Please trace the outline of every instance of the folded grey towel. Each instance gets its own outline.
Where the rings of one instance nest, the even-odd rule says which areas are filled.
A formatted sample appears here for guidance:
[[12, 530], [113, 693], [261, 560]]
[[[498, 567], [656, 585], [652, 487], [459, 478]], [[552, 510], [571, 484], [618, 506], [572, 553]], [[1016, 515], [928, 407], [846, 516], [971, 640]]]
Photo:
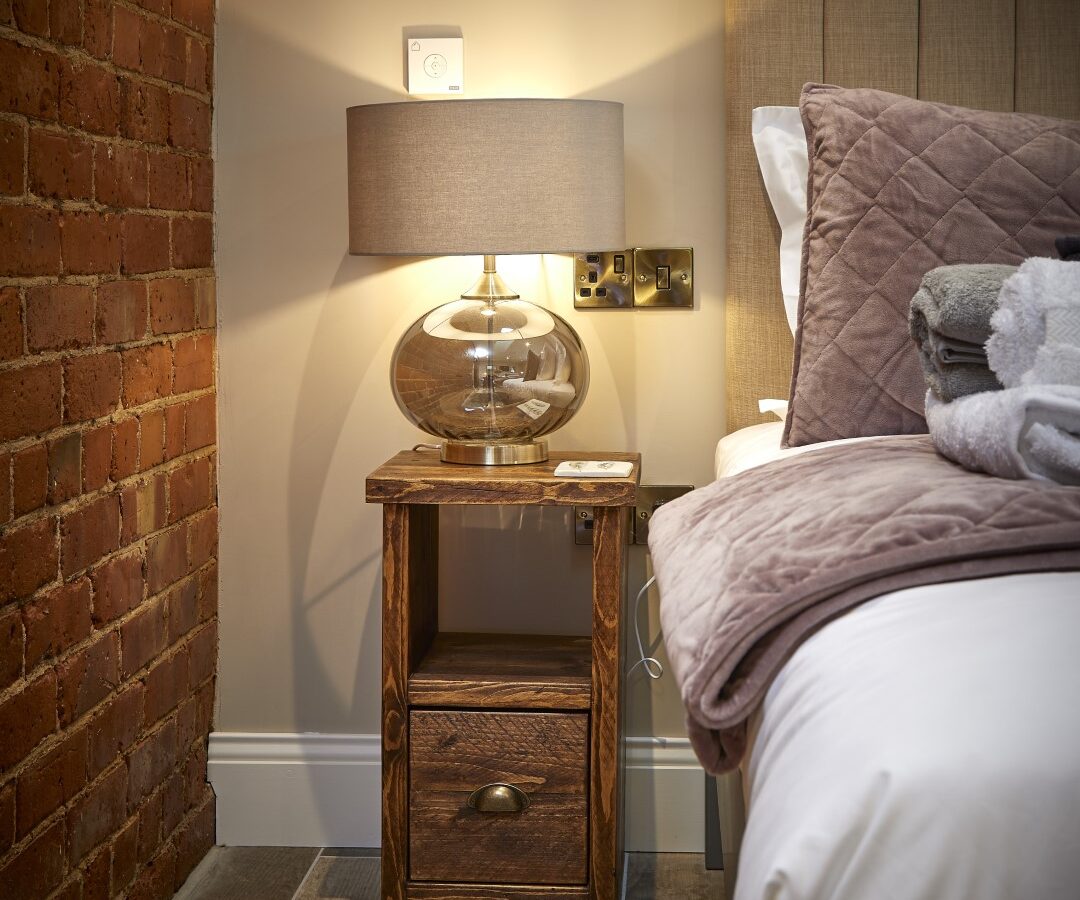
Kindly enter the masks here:
[[969, 394], [998, 389], [1002, 386], [988, 366], [984, 346], [991, 333], [990, 319], [997, 307], [1000, 289], [1005, 280], [1017, 270], [1014, 266], [986, 264], [941, 266], [926, 273], [911, 303], [909, 321], [910, 333], [916, 342], [929, 389], [939, 399], [946, 402]]

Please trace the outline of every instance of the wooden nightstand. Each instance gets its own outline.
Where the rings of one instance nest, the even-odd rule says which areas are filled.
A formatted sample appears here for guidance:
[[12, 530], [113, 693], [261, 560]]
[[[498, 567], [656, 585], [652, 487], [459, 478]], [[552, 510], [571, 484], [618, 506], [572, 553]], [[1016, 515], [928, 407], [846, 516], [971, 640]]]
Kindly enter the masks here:
[[[635, 504], [640, 468], [639, 454], [599, 452], [553, 453], [549, 462], [534, 465], [489, 467], [442, 464], [430, 451], [400, 453], [367, 478], [367, 501], [384, 504], [383, 562], [382, 889], [383, 898], [549, 900], [617, 900], [621, 853], [621, 613], [630, 507]], [[592, 638], [440, 633], [438, 627], [438, 508], [441, 503], [594, 506]], [[630, 477], [605, 479], [555, 478], [552, 470], [564, 459], [619, 459], [635, 463]]]

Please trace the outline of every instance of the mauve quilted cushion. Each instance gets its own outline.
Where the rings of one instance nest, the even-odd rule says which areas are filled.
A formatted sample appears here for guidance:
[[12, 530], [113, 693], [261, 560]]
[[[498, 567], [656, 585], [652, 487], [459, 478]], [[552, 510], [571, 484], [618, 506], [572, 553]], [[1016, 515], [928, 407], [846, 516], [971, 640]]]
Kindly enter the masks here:
[[1030, 256], [1055, 256], [1054, 237], [1080, 229], [1080, 123], [1024, 114], [977, 111], [915, 100], [881, 91], [805, 85], [800, 104], [809, 147], [808, 213], [804, 237], [800, 307], [790, 405], [784, 435], [785, 447], [867, 435], [925, 432], [923, 374], [907, 326], [909, 304], [925, 272], [944, 264], [989, 262], [1016, 263]]

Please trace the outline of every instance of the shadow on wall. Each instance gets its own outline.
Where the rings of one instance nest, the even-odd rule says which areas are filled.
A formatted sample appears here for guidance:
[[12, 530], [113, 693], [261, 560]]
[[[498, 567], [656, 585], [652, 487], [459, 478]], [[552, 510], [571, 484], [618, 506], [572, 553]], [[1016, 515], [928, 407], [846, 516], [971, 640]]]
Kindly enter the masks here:
[[[233, 261], [222, 275], [223, 319], [236, 341], [259, 341], [260, 327], [273, 320], [276, 307], [294, 303], [319, 303], [314, 329], [292, 342], [303, 351], [292, 431], [288, 436], [287, 480], [284, 486], [295, 731], [324, 731], [326, 721], [352, 721], [360, 698], [369, 707], [381, 688], [381, 584], [378, 552], [370, 547], [381, 510], [362, 507], [362, 476], [386, 457], [419, 436], [394, 410], [385, 372], [372, 370], [404, 328], [409, 314], [378, 291], [380, 279], [412, 261], [347, 255], [345, 107], [356, 104], [400, 100], [402, 95], [298, 50], [242, 20], [222, 23], [233, 34], [232, 49], [249, 59], [274, 59], [259, 93], [276, 98], [273, 104], [244, 114], [252, 129], [269, 137], [261, 142], [247, 134], [242, 148], [259, 147], [258, 167], [239, 153], [227, 154], [218, 178], [230, 180], [234, 213], [242, 205], [243, 234], [234, 228], [217, 252]], [[722, 196], [675, 174], [701, 168], [693, 140], [686, 137], [686, 117], [699, 116], [686, 76], [688, 55], [699, 74], [719, 70], [719, 35], [711, 34], [639, 72], [588, 91], [587, 96], [626, 102], [628, 235], [635, 243], [691, 242], [689, 235], [651, 222], [678, 223], [682, 218], [723, 217]], [[453, 512], [443, 518], [446, 548], [488, 540], [476, 553], [491, 564], [477, 567], [443, 564], [442, 576], [453, 580], [455, 568], [471, 568], [476, 580], [450, 594], [505, 598], [504, 586], [509, 576], [549, 582], [555, 569], [548, 554], [533, 552], [538, 534], [569, 549], [573, 600], [559, 601], [574, 607], [570, 631], [588, 627], [588, 550], [571, 545], [565, 516], [531, 510], [514, 536], [489, 519], [477, 521]], [[635, 399], [638, 364], [633, 317], [600, 315], [587, 319], [586, 342], [594, 358], [610, 368], [625, 430], [605, 443], [640, 445]], [[362, 432], [366, 457], [351, 460], [353, 478], [361, 487], [354, 518], [339, 545], [352, 561], [325, 578], [317, 544], [323, 499], [342, 490], [330, 477], [346, 430]], [[332, 593], [354, 584], [352, 602], [366, 607], [350, 700], [342, 699], [341, 678], [334, 678], [312, 629], [312, 616]], [[655, 688], [637, 673], [628, 692], [631, 718], [648, 731]], [[633, 148], [670, 142], [671, 171], [659, 171]], [[579, 438], [586, 433], [579, 420], [566, 429], [562, 447], [606, 442]], [[287, 268], [264, 258], [286, 242], [295, 265]], [[243, 272], [245, 302], [234, 303], [230, 272]], [[470, 627], [463, 607], [454, 607], [454, 627]], [[282, 172], [279, 182], [265, 185], [255, 173]], [[258, 400], [268, 410], [282, 400], [267, 395]], [[259, 409], [226, 410], [240, 416], [257, 416]], [[644, 572], [644, 559], [635, 555], [631, 571]], [[709, 160], [709, 171], [723, 172], [721, 159]], [[281, 139], [281, 122], [289, 122], [290, 140]], [[369, 410], [379, 429], [364, 430]], [[715, 111], [715, 129], [722, 129], [722, 112]], [[668, 718], [681, 723], [679, 708]], [[334, 274], [320, 287], [322, 273]]]

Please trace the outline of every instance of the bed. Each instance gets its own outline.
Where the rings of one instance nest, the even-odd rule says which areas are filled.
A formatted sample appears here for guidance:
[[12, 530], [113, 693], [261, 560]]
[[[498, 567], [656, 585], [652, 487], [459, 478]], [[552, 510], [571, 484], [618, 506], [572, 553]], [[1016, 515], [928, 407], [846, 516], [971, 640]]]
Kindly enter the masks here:
[[[736, 898], [989, 898], [1077, 896], [1080, 874], [1080, 716], [1075, 702], [1080, 674], [1072, 639], [1080, 632], [1080, 582], [1074, 549], [1044, 569], [949, 580], [882, 592], [817, 627], [781, 662], [747, 722], [740, 770], [748, 814], [743, 835], [737, 822], [724, 837], [725, 868], [737, 869]], [[806, 81], [863, 86], [955, 105], [1080, 119], [1080, 82], [1075, 51], [1080, 32], [1075, 4], [1050, 0], [1010, 2], [756, 2], [727, 0], [727, 63], [728, 279], [725, 341], [729, 433], [716, 449], [717, 479], [738, 478], [766, 466], [800, 466], [805, 474], [831, 455], [876, 453], [874, 432], [831, 441], [827, 433], [796, 436], [796, 447], [780, 449], [793, 424], [758, 411], [757, 400], [789, 396], [793, 351], [776, 252], [783, 238], [759, 172], [749, 125], [754, 107], [795, 105]], [[896, 433], [921, 429], [901, 412], [892, 415]], [[828, 416], [814, 416], [803, 430], [829, 432]]]

